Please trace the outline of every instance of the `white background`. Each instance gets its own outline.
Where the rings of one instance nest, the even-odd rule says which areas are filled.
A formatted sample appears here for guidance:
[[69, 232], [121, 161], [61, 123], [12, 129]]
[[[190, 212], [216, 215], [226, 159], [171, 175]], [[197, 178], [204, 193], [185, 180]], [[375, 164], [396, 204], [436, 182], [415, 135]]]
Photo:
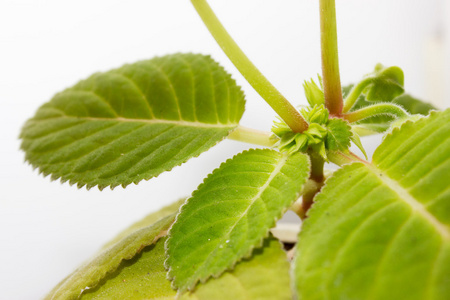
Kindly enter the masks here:
[[[228, 70], [243, 88], [247, 96], [247, 110], [241, 124], [269, 131], [274, 114], [238, 73], [205, 29], [188, 0], [72, 1], [0, 0], [0, 279], [0, 299], [38, 299], [121, 229], [148, 213], [192, 192], [207, 174], [224, 160], [251, 146], [226, 140], [209, 152], [153, 180], [123, 189], [86, 191], [44, 178], [24, 163], [18, 138], [21, 125], [45, 102], [55, 93], [98, 71], [105, 71], [123, 64], [175, 52], [193, 52], [210, 54]], [[450, 77], [449, 32], [450, 6], [447, 0], [337, 0], [341, 77], [343, 84], [356, 81], [380, 62], [386, 65], [397, 65], [404, 69], [406, 90], [416, 96], [433, 102], [441, 108], [449, 107]], [[211, 0], [211, 5], [236, 41], [259, 68], [294, 105], [305, 104], [301, 83], [320, 72], [318, 0]], [[362, 140], [372, 144], [380, 138]]]

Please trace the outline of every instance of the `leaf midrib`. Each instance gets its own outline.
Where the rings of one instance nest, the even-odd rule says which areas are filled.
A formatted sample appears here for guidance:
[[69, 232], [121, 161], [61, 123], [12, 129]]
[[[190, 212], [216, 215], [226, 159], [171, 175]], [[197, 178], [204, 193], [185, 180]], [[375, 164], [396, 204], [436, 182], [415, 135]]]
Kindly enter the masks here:
[[[81, 120], [96, 121], [114, 121], [135, 123], [156, 124], [169, 124], [183, 126], [187, 127], [210, 128], [234, 128], [239, 124], [234, 124], [230, 123], [224, 124], [221, 123], [217, 124], [204, 123], [196, 121], [175, 120], [155, 119], [133, 119], [121, 117], [113, 118], [84, 117], [70, 116], [64, 115], [66, 116], [60, 116], [56, 118], [64, 118]], [[48, 119], [40, 120], [41, 121], [45, 121]]]
[[415, 198], [402, 186], [397, 182], [389, 177], [386, 173], [381, 170], [374, 165], [368, 164], [369, 169], [387, 186], [398, 195], [401, 200], [405, 203], [410, 206], [412, 210], [420, 215], [432, 225], [436, 230], [445, 242], [450, 242], [450, 227], [438, 220], [434, 215], [430, 213], [422, 203]]

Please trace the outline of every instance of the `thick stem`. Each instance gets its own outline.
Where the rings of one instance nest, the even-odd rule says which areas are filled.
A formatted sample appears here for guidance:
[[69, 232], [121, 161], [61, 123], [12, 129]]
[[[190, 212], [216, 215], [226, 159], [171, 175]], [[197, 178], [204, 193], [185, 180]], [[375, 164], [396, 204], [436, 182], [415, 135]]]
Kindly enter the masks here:
[[338, 55], [336, 21], [335, 4], [335, 0], [320, 0], [320, 17], [321, 39], [322, 61], [323, 83], [324, 88], [325, 104], [331, 115], [340, 116], [343, 108], [343, 103], [340, 79]]
[[389, 115], [400, 118], [403, 117], [407, 117], [409, 114], [401, 107], [394, 104], [386, 103], [377, 104], [365, 107], [356, 111], [349, 113], [343, 115], [343, 118], [351, 123], [363, 120], [370, 117], [378, 115]]
[[325, 162], [323, 158], [315, 152], [313, 151], [308, 151], [311, 163], [311, 170], [310, 179], [311, 179], [317, 182], [323, 182], [324, 180], [324, 166]]
[[320, 191], [323, 185], [323, 182], [317, 182], [313, 180], [309, 179], [305, 184], [302, 197], [292, 205], [290, 209], [293, 211], [303, 220], [307, 217], [306, 214], [309, 209], [313, 203], [314, 198], [316, 194]]
[[273, 134], [269, 132], [261, 131], [241, 126], [238, 126], [234, 131], [229, 134], [227, 138], [233, 140], [249, 143], [262, 146], [272, 147], [277, 141], [276, 139], [272, 138]]
[[303, 132], [308, 128], [308, 124], [301, 115], [287, 100], [263, 75], [253, 64], [247, 57], [231, 37], [222, 25], [208, 4], [205, 0], [190, 0], [210, 32], [227, 56], [240, 72], [252, 86], [286, 123], [294, 132]]
[[359, 97], [362, 93], [365, 87], [370, 83], [370, 82], [369, 78], [360, 82], [352, 88], [352, 89], [346, 98], [344, 102], [343, 113], [349, 112], [351, 108], [352, 108]]

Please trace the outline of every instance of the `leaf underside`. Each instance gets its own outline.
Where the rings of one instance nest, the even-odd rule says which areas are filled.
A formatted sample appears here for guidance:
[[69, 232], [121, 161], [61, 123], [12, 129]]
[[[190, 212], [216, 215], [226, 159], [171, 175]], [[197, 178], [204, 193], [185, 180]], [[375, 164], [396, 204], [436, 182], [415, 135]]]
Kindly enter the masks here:
[[120, 185], [124, 186], [154, 177], [202, 153], [222, 139], [237, 126], [244, 110], [244, 97], [240, 88], [226, 71], [208, 56], [192, 54], [174, 54], [126, 65], [120, 68], [103, 73], [97, 73], [73, 86], [55, 95], [51, 101], [40, 107], [35, 116], [26, 123], [21, 132], [22, 143], [21, 148], [26, 152], [26, 160], [46, 176], [51, 174], [52, 178], [90, 188], [97, 185], [101, 189]]
[[173, 281], [173, 285], [181, 292], [193, 289], [198, 281], [204, 282], [211, 276], [218, 276], [226, 270], [232, 268], [236, 262], [250, 255], [254, 247], [260, 246], [264, 237], [268, 234], [269, 229], [274, 226], [275, 222], [297, 198], [309, 174], [309, 160], [305, 154], [297, 153], [289, 157], [276, 151], [267, 149], [246, 151], [225, 162], [208, 177], [181, 209], [176, 221], [169, 232], [170, 237], [166, 243], [168, 258], [165, 265], [169, 268], [169, 276]]
[[407, 122], [387, 136], [375, 153], [372, 164], [353, 163], [334, 173], [318, 196], [301, 231], [296, 255], [294, 272], [296, 291], [300, 299], [450, 299], [450, 190], [448, 186], [450, 170], [450, 110], [440, 113], [434, 112], [428, 117], [414, 122]]
[[[213, 278], [198, 286], [195, 292], [188, 292], [177, 299], [183, 300], [209, 300], [213, 299], [230, 300], [249, 300], [253, 299], [268, 300], [276, 300], [291, 299], [289, 279], [289, 264], [279, 242], [271, 237], [264, 241], [264, 248], [255, 250], [252, 257], [239, 263], [233, 271], [226, 272], [218, 278]], [[164, 259], [164, 237], [153, 246], [148, 246], [138, 255], [130, 260], [122, 262], [121, 266], [113, 273], [108, 275], [97, 288], [84, 291], [81, 300], [96, 299], [126, 299], [131, 300], [158, 299], [175, 300], [176, 292], [170, 286], [170, 282], [167, 278], [163, 263]]]

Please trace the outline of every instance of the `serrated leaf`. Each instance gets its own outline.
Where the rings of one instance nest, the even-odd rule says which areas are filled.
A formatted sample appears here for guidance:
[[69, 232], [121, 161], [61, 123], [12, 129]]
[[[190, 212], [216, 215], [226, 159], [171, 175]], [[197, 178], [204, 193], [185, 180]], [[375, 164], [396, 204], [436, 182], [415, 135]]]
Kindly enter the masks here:
[[344, 120], [336, 118], [331, 118], [328, 122], [326, 126], [327, 130], [327, 134], [325, 142], [326, 149], [333, 151], [340, 150], [347, 150], [350, 146], [350, 141], [352, 134], [350, 125]]
[[[233, 271], [226, 272], [218, 278], [213, 278], [202, 284], [193, 292], [182, 295], [179, 300], [234, 300], [238, 299], [247, 300], [259, 299], [264, 300], [276, 300], [291, 299], [289, 280], [289, 265], [285, 254], [277, 240], [270, 238], [265, 240], [263, 248], [255, 250], [252, 257], [239, 263]], [[164, 266], [164, 237], [153, 246], [146, 247], [142, 252], [131, 260], [122, 262], [121, 266], [113, 273], [108, 275], [98, 287], [94, 289], [86, 290], [81, 297], [82, 300], [95, 299], [124, 299], [133, 300], [156, 299], [176, 300], [176, 293], [170, 286], [170, 282], [166, 277]]]
[[174, 54], [135, 63], [104, 73], [97, 73], [56, 95], [39, 109], [34, 117], [25, 124], [21, 132], [22, 143], [21, 147], [25, 152], [27, 161], [45, 175], [51, 174], [52, 179], [58, 179], [89, 188], [96, 185], [101, 189], [107, 186], [123, 186], [152, 178], [202, 153], [221, 140], [237, 125], [244, 111], [244, 96], [239, 87], [226, 71], [208, 56], [192, 54]]
[[218, 276], [226, 270], [232, 268], [236, 262], [250, 255], [254, 247], [260, 246], [263, 239], [276, 221], [298, 197], [309, 174], [309, 160], [305, 154], [299, 153], [289, 156], [267, 149], [260, 149], [247, 151], [237, 155], [232, 159], [223, 164], [210, 175], [181, 209], [176, 221], [170, 231], [166, 247], [168, 256], [166, 263], [174, 286], [181, 292], [193, 289], [198, 281], [203, 282], [212, 276]]
[[375, 152], [372, 164], [353, 163], [334, 173], [318, 196], [303, 225], [295, 261], [295, 280], [296, 290], [301, 299], [424, 299], [429, 300], [450, 298], [450, 192], [448, 188], [450, 169], [450, 109], [413, 122], [407, 122], [387, 136]]
[[[154, 243], [161, 237], [161, 234], [168, 230], [175, 219], [177, 208], [174, 207], [179, 203], [176, 203], [148, 216], [138, 223], [126, 230], [126, 235], [122, 233], [118, 237], [106, 245], [100, 253], [87, 263], [77, 269], [54, 288], [45, 298], [54, 300], [61, 299], [77, 299], [84, 290], [95, 288], [103, 278], [117, 269], [123, 260], [131, 259], [145, 247]], [[162, 218], [156, 223], [152, 222], [157, 216]], [[148, 225], [149, 221], [155, 224]]]

